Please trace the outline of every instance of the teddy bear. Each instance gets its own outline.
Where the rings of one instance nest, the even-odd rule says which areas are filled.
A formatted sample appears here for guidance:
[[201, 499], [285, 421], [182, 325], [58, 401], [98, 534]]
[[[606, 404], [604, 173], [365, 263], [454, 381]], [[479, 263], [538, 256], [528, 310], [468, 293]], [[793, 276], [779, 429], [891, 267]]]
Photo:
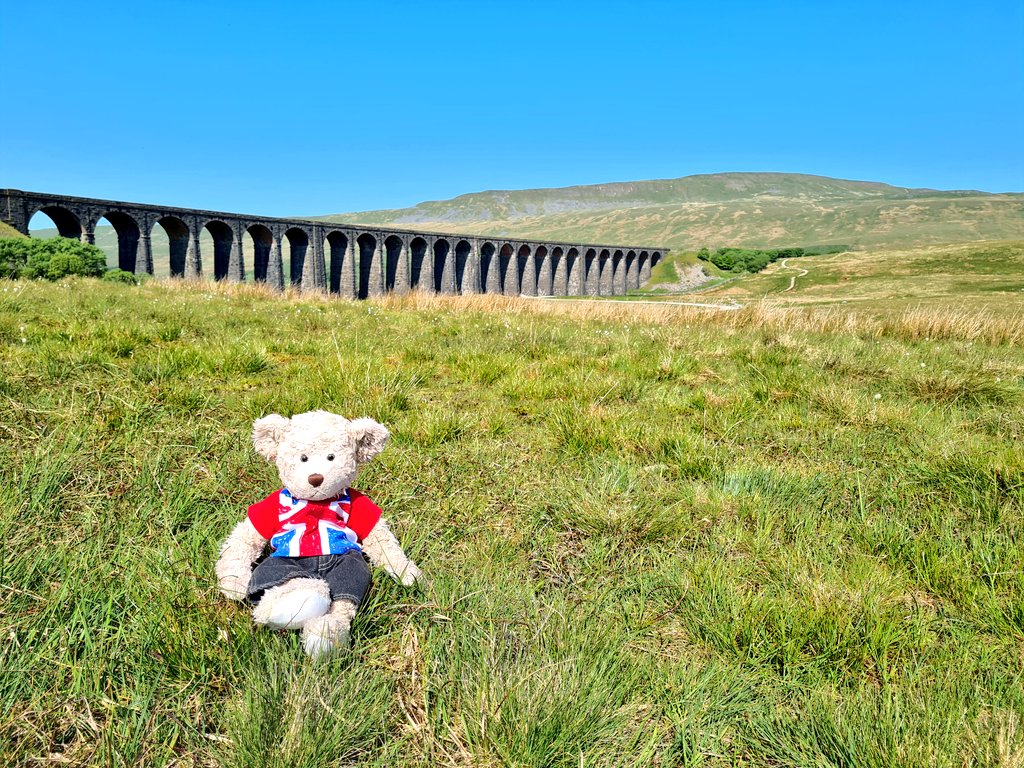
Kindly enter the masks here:
[[[306, 654], [316, 658], [350, 647], [349, 630], [358, 607], [370, 587], [371, 575], [366, 559], [408, 587], [423, 577], [416, 565], [408, 559], [375, 504], [366, 495], [351, 488], [360, 467], [384, 450], [390, 435], [386, 427], [367, 417], [350, 420], [336, 414], [319, 410], [286, 417], [274, 414], [255, 420], [251, 439], [258, 455], [275, 463], [284, 487], [249, 507], [247, 517], [238, 523], [222, 545], [215, 569], [220, 590], [227, 598], [251, 603], [255, 623], [273, 628], [301, 629]], [[270, 554], [252, 568], [269, 543]]]

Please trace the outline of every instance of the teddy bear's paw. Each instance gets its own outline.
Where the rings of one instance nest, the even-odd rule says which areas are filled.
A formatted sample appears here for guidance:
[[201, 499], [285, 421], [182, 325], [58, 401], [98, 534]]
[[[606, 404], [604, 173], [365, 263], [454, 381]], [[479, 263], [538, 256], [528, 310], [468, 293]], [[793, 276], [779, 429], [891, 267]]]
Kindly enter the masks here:
[[218, 579], [218, 587], [223, 596], [231, 600], [241, 601], [246, 598], [249, 580], [235, 575], [227, 575]]
[[302, 627], [309, 621], [325, 615], [330, 608], [331, 604], [328, 585], [323, 581], [315, 579], [295, 579], [267, 590], [253, 612], [253, 622], [277, 629], [297, 629]]
[[337, 616], [327, 615], [308, 620], [303, 628], [303, 639], [305, 651], [309, 657], [316, 659], [347, 651], [351, 644], [349, 621]]
[[409, 587], [415, 583], [424, 581], [423, 575], [416, 565], [412, 561], [408, 561], [407, 565], [400, 575], [400, 583], [404, 586]]

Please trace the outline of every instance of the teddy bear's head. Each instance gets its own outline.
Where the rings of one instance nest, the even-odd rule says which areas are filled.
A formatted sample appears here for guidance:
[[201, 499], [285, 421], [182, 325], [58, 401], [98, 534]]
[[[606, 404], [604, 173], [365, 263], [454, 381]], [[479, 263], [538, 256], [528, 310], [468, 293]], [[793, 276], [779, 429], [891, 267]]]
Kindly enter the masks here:
[[283, 484], [295, 498], [319, 501], [338, 497], [354, 482], [359, 466], [383, 451], [390, 434], [384, 426], [369, 418], [361, 418], [350, 421], [344, 417], [324, 411], [311, 411], [288, 418], [274, 414], [255, 420], [253, 428], [253, 443], [257, 453], [276, 464]]

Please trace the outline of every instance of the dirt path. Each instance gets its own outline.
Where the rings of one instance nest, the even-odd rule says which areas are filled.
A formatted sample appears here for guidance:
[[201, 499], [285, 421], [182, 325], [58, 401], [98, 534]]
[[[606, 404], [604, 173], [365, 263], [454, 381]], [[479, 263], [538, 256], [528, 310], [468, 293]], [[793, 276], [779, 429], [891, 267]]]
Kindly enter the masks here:
[[[809, 270], [806, 269], [802, 268], [795, 268], [800, 270], [800, 274], [791, 277], [789, 286], [782, 292], [788, 292], [794, 289], [798, 277], [803, 277], [809, 274]], [[780, 263], [781, 268], [785, 269], [789, 269], [788, 263], [788, 259], [783, 259]]]

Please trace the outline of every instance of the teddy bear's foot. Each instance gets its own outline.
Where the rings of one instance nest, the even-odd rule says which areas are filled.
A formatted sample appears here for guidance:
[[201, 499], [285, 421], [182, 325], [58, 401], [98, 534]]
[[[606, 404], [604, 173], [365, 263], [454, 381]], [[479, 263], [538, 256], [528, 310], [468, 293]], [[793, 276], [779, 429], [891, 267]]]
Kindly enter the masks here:
[[346, 600], [339, 600], [332, 604], [327, 614], [307, 621], [303, 628], [303, 636], [305, 651], [311, 658], [318, 658], [348, 650], [350, 646], [350, 626], [358, 608], [355, 604]]
[[297, 629], [302, 627], [309, 621], [325, 615], [331, 607], [329, 588], [326, 582], [318, 579], [307, 579], [301, 578], [292, 580], [267, 590], [253, 611], [253, 619], [256, 623], [277, 629]]

